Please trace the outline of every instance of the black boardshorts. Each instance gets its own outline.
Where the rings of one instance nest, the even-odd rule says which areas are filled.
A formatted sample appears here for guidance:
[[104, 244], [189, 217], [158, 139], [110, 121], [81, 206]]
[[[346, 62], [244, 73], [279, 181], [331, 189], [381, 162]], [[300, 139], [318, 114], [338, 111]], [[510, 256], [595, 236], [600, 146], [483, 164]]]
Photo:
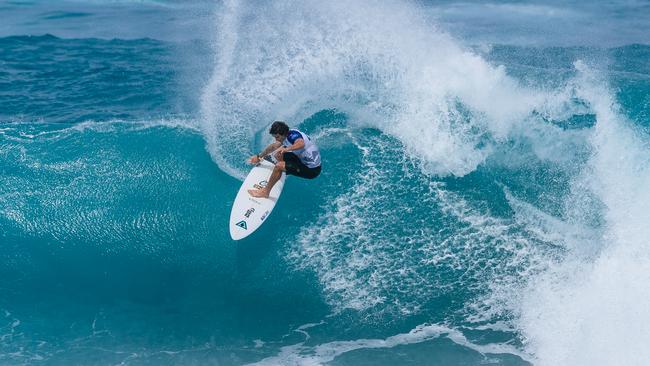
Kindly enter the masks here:
[[287, 174], [309, 179], [314, 179], [320, 174], [321, 170], [321, 166], [313, 168], [308, 168], [305, 164], [301, 162], [297, 155], [291, 152], [283, 152], [283, 158], [285, 162], [285, 169]]

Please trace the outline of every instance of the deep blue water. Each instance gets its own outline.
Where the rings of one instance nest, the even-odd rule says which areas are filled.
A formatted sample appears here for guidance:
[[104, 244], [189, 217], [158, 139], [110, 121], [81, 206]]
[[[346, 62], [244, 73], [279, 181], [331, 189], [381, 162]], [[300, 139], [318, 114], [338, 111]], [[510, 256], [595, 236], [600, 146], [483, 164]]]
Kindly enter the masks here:
[[[650, 255], [648, 248], [650, 209], [650, 8], [646, 2], [608, 2], [599, 6], [577, 2], [299, 2], [249, 3], [232, 0], [223, 2], [90, 2], [0, 1], [4, 21], [0, 29], [0, 365], [396, 365], [646, 365], [649, 359]], [[228, 235], [229, 209], [248, 167], [244, 160], [271, 141], [266, 129], [278, 118], [312, 135], [322, 151], [323, 172], [317, 180], [288, 179], [282, 198], [264, 226], [243, 241], [233, 242]]]

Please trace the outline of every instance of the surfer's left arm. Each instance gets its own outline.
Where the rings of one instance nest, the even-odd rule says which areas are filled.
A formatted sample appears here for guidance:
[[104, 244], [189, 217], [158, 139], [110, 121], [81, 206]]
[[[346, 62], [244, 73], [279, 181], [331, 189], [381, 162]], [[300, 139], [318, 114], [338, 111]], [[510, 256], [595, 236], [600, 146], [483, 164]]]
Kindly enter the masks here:
[[304, 148], [305, 144], [304, 140], [302, 138], [298, 138], [292, 145], [279, 149], [278, 153], [288, 152], [298, 150]]
[[256, 164], [260, 162], [262, 158], [269, 154], [274, 150], [281, 146], [281, 142], [274, 142], [269, 145], [260, 153], [256, 155], [254, 155], [249, 158], [249, 162]]

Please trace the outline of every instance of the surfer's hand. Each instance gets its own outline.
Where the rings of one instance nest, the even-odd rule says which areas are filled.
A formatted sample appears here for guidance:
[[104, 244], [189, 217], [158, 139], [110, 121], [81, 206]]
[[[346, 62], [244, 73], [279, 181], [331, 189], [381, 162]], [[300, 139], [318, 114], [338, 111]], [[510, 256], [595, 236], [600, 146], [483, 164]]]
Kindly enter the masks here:
[[255, 155], [254, 155], [250, 157], [248, 161], [249, 161], [249, 163], [253, 164], [257, 164], [261, 161], [260, 160], [259, 156]]
[[277, 148], [275, 156], [278, 160], [282, 160], [283, 155], [286, 151], [287, 150], [283, 147], [282, 147], [278, 149]]

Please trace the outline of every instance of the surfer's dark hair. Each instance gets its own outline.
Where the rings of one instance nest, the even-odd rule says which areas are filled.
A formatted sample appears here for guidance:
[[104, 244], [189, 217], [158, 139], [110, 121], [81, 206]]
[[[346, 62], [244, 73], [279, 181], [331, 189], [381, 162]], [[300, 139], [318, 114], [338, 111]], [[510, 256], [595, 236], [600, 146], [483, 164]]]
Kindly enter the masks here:
[[279, 121], [274, 121], [270, 128], [269, 133], [272, 135], [278, 134], [283, 136], [287, 135], [289, 131], [289, 127], [285, 122]]

